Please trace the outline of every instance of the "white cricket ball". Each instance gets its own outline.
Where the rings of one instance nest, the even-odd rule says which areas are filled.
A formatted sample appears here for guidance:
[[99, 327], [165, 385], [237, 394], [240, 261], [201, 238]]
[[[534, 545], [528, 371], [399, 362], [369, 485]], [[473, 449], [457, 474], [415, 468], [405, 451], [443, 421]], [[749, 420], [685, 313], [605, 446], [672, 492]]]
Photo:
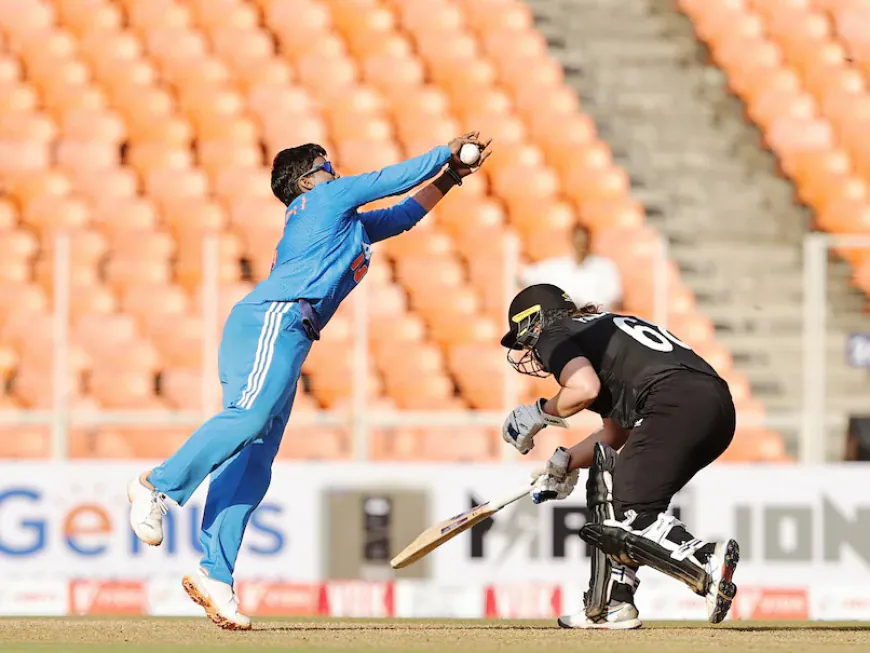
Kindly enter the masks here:
[[463, 164], [471, 166], [477, 163], [480, 157], [480, 149], [475, 145], [471, 143], [466, 143], [462, 145], [459, 154], [459, 158]]

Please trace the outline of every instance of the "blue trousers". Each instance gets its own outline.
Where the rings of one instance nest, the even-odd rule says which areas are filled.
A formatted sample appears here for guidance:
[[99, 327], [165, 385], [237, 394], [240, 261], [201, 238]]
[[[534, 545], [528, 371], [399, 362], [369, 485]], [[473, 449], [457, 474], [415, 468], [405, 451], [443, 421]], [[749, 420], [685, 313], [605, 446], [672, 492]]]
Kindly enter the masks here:
[[263, 499], [271, 481], [271, 467], [280, 445], [293, 403], [302, 365], [311, 347], [311, 342], [303, 330], [301, 314], [294, 302], [265, 302], [261, 304], [239, 304], [234, 307], [225, 325], [219, 352], [219, 370], [223, 393], [223, 410], [196, 430], [174, 455], [152, 471], [148, 478], [155, 488], [181, 505], [185, 504], [203, 481], [211, 474], [200, 539], [204, 550], [201, 566], [212, 578], [230, 584], [244, 533], [250, 516]]

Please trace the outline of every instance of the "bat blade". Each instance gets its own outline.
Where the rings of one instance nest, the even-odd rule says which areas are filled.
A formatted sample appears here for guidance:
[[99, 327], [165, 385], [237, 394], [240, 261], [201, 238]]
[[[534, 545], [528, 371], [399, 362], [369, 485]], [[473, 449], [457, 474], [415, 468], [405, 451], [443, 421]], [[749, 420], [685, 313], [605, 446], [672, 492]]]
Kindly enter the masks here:
[[396, 569], [401, 569], [414, 563], [456, 536], [488, 518], [503, 508], [526, 495], [530, 489], [527, 484], [520, 490], [515, 491], [505, 498], [496, 502], [488, 502], [474, 507], [467, 511], [429, 527], [425, 530], [413, 541], [391, 560], [391, 568]]

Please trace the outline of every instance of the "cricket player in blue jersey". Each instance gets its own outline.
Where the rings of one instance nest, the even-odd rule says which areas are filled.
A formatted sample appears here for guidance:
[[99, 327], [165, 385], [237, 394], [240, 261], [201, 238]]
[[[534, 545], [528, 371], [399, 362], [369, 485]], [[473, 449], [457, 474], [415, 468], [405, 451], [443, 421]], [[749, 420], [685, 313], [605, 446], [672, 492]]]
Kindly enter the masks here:
[[[169, 499], [182, 507], [206, 478], [211, 476], [203, 518], [201, 541], [204, 551], [199, 572], [183, 579], [185, 590], [216, 624], [227, 629], [250, 629], [251, 619], [240, 613], [233, 587], [233, 573], [246, 525], [268, 490], [272, 468], [292, 407], [302, 365], [312, 345], [344, 299], [365, 276], [371, 259], [371, 244], [395, 236], [415, 226], [451, 188], [478, 169], [492, 151], [474, 131], [422, 155], [375, 172], [340, 178], [320, 145], [308, 144], [282, 151], [274, 158], [271, 183], [273, 192], [286, 206], [285, 225], [270, 275], [233, 308], [225, 324], [219, 352], [219, 371], [223, 392], [223, 410], [200, 427], [167, 461], [128, 483], [131, 526], [138, 539], [155, 547], [163, 542], [163, 520]], [[438, 175], [431, 183], [392, 207], [359, 213], [358, 209], [367, 203], [408, 191]], [[463, 164], [459, 158], [459, 149], [470, 142], [482, 151], [474, 167]]]

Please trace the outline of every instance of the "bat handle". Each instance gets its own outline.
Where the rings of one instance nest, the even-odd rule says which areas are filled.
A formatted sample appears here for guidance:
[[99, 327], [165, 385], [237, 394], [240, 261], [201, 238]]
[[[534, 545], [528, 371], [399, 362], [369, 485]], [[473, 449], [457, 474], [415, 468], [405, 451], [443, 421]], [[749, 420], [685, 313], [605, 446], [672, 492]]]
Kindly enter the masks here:
[[529, 483], [525, 485], [517, 488], [512, 491], [498, 500], [490, 503], [492, 509], [499, 510], [519, 500], [529, 494], [531, 487]]

